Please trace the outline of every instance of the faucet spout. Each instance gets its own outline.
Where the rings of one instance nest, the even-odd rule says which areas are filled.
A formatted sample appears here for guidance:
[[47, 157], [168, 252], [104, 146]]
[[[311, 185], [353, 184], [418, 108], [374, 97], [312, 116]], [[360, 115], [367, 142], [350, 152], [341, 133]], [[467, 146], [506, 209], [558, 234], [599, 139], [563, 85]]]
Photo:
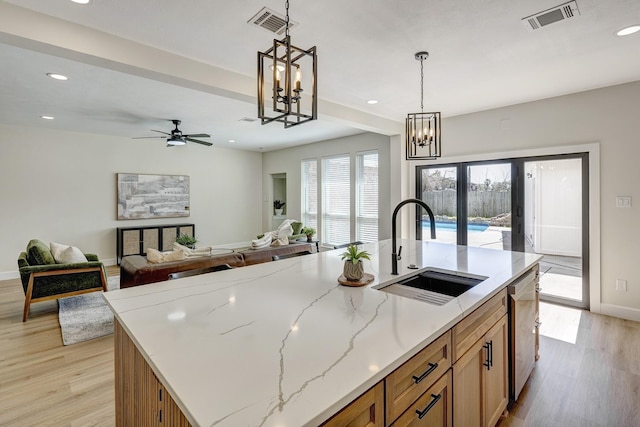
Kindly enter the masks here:
[[421, 206], [427, 213], [430, 219], [430, 223], [431, 239], [436, 239], [435, 218], [431, 209], [428, 205], [421, 200], [417, 199], [406, 199], [398, 204], [394, 210], [392, 216], [392, 275], [398, 275], [398, 268], [397, 266], [399, 255], [397, 251], [396, 236], [396, 220], [398, 212], [402, 206], [411, 203]]

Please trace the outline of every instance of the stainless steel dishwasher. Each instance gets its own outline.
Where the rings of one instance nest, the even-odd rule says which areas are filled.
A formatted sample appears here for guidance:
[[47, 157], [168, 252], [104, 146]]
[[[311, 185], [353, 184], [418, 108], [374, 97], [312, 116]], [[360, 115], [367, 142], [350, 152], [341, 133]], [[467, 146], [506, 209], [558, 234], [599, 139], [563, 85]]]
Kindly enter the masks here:
[[509, 348], [510, 362], [509, 376], [510, 398], [513, 402], [517, 399], [532, 371], [537, 359], [537, 354], [536, 346], [538, 330], [538, 295], [539, 269], [537, 265], [508, 286], [509, 300], [509, 336], [510, 344]]

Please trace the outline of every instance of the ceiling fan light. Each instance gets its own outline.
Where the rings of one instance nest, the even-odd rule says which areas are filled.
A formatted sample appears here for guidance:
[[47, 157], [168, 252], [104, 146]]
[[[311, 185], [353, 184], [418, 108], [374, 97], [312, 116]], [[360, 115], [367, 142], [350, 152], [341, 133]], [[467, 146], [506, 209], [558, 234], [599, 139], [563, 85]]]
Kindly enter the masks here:
[[176, 146], [185, 145], [186, 143], [187, 142], [183, 139], [178, 137], [171, 137], [167, 139], [167, 144], [169, 145]]

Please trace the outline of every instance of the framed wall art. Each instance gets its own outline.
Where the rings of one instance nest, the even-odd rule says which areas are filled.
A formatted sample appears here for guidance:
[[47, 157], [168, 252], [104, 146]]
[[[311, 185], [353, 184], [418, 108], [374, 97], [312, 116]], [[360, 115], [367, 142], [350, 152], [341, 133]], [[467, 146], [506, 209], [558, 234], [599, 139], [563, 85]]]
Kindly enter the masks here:
[[117, 220], [184, 217], [190, 216], [190, 183], [189, 176], [183, 175], [162, 175], [117, 173]]

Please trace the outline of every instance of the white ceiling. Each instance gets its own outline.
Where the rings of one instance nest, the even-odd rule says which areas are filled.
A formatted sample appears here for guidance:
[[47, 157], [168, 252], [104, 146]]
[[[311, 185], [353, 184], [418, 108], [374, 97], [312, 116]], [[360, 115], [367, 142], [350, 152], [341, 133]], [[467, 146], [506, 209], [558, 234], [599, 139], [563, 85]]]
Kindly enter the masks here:
[[[3, 76], [0, 80], [0, 122], [123, 136], [150, 136], [149, 129], [171, 130], [169, 119], [181, 119], [184, 133], [211, 133], [213, 145], [265, 151], [373, 130], [392, 135], [391, 121], [400, 129], [406, 113], [420, 111], [420, 65], [413, 53], [424, 49], [431, 53], [425, 64], [425, 110], [440, 111], [446, 117], [628, 82], [640, 79], [640, 33], [625, 37], [614, 36], [619, 28], [640, 23], [640, 0], [577, 0], [581, 16], [529, 32], [520, 19], [562, 3], [558, 0], [334, 0], [310, 1], [290, 0], [290, 15], [299, 25], [290, 32], [294, 44], [304, 48], [318, 46], [320, 120], [284, 131], [281, 124], [262, 125], [238, 120], [244, 117], [256, 118], [257, 108], [251, 96], [228, 85], [231, 95], [194, 84], [184, 84], [184, 79], [156, 79], [149, 73], [136, 73], [124, 58], [117, 66], [111, 57], [102, 64], [100, 58], [114, 53], [102, 51], [87, 38], [86, 49], [91, 52], [91, 61], [64, 54], [59, 41], [81, 28], [70, 23], [85, 25], [87, 31], [107, 33], [173, 54], [176, 70], [197, 61], [226, 71], [255, 88], [256, 51], [268, 49], [275, 35], [246, 23], [263, 6], [284, 13], [284, 1], [160, 0], [93, 0], [87, 5], [79, 5], [68, 0], [0, 0], [0, 60]], [[29, 43], [29, 36], [18, 33], [1, 11], [16, 12], [15, 5], [24, 8], [25, 21], [43, 14], [56, 18], [54, 27], [42, 29], [37, 43]], [[60, 82], [44, 77], [50, 71], [69, 75], [70, 81]], [[54, 115], [56, 120], [43, 123], [42, 114]], [[367, 105], [368, 98], [380, 100], [377, 105]], [[155, 140], [139, 140], [135, 143], [150, 144]], [[48, 29], [53, 41], [46, 43]], [[37, 26], [34, 21], [20, 24]]]

